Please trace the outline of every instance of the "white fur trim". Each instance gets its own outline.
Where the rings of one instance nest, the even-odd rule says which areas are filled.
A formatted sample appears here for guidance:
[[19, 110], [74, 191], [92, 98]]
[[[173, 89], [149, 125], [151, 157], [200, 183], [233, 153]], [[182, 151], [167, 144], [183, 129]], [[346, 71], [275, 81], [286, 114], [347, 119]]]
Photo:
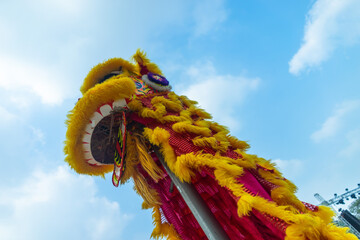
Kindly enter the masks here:
[[150, 86], [155, 89], [159, 91], [170, 91], [172, 87], [170, 85], [166, 86], [163, 86], [150, 81], [147, 75], [143, 75], [142, 78], [143, 81]]

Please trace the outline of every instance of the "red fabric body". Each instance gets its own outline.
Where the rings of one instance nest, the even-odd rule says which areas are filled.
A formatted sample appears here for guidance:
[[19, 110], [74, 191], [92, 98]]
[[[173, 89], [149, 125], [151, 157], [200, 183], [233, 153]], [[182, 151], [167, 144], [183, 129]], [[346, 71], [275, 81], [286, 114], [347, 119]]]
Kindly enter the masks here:
[[[213, 175], [213, 169], [202, 168], [202, 171], [196, 173], [196, 177], [192, 179], [192, 183], [195, 188], [227, 234], [230, 239], [265, 240], [273, 240], [284, 239], [287, 225], [282, 220], [269, 216], [263, 214], [253, 209], [248, 216], [239, 217], [237, 211], [237, 203], [238, 199], [230, 192], [230, 190], [219, 185]], [[144, 176], [151, 187], [157, 190], [161, 199], [161, 204], [162, 221], [172, 224], [175, 229], [182, 239], [187, 240], [198, 240], [207, 239], [203, 231], [178, 191], [174, 185], [174, 191], [170, 192], [171, 180], [166, 173], [164, 178], [156, 183], [139, 165], [139, 170]], [[172, 130], [172, 123], [162, 124], [153, 119], [140, 117], [135, 114], [130, 118], [143, 124], [147, 127], [153, 129], [160, 127], [167, 130], [170, 134], [169, 142], [177, 157], [184, 154], [201, 151], [205, 153], [213, 154], [217, 153], [212, 148], [195, 146], [192, 141], [195, 135], [188, 133], [178, 133]], [[271, 190], [277, 187], [277, 186], [261, 178], [256, 169], [248, 170], [244, 170], [244, 174], [237, 179], [239, 183], [243, 185], [248, 193], [254, 196], [259, 196], [272, 202], [270, 195]], [[241, 156], [229, 147], [228, 151], [222, 155], [235, 159], [241, 158]], [[141, 99], [144, 106], [153, 109], [151, 102], [151, 97], [146, 97]], [[152, 156], [155, 162], [163, 169], [154, 153]], [[177, 113], [167, 112], [167, 114], [179, 115]]]
[[[236, 200], [229, 190], [219, 186], [211, 173], [208, 169], [205, 169], [197, 174], [192, 183], [195, 188], [207, 205], [227, 234], [230, 239], [268, 240], [283, 239], [285, 235], [283, 226], [278, 223], [276, 219], [269, 218], [254, 210], [247, 216], [239, 217], [237, 213], [237, 207]], [[158, 191], [161, 201], [162, 221], [172, 224], [183, 240], [206, 240], [207, 238], [203, 231], [178, 191], [174, 185], [172, 193], [170, 192], [171, 184], [171, 178], [167, 175], [157, 183], [139, 166], [139, 171], [145, 178], [150, 186]], [[252, 179], [247, 183], [252, 184], [254, 177], [247, 170], [246, 174], [241, 178]], [[153, 158], [158, 164], [162, 168], [156, 156], [153, 155]]]

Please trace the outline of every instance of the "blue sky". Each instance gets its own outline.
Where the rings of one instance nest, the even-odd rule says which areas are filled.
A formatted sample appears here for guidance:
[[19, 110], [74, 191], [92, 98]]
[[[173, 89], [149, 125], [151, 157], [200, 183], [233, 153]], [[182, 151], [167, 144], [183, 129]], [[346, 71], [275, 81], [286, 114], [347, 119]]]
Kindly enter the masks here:
[[132, 189], [132, 182], [115, 189], [112, 185], [110, 175], [105, 178], [80, 176], [66, 166], [62, 150], [66, 128], [64, 122], [68, 111], [73, 108], [80, 94], [79, 87], [91, 67], [102, 61], [112, 57], [130, 58], [137, 48], [145, 50], [150, 58], [158, 64], [176, 92], [198, 100], [200, 105], [213, 115], [215, 120], [230, 127], [233, 135], [250, 143], [250, 152], [276, 162], [286, 177], [299, 187], [298, 195], [301, 200], [317, 204], [314, 193], [319, 193], [326, 198], [331, 198], [334, 193], [342, 193], [345, 188], [354, 189], [360, 181], [358, 170], [360, 166], [360, 65], [360, 2], [355, 0], [270, 1], [260, 0], [247, 1], [203, 0], [146, 1], [21, 0], [0, 2], [0, 164], [0, 236], [4, 239], [148, 239], [152, 229], [151, 212], [141, 210], [141, 200]]

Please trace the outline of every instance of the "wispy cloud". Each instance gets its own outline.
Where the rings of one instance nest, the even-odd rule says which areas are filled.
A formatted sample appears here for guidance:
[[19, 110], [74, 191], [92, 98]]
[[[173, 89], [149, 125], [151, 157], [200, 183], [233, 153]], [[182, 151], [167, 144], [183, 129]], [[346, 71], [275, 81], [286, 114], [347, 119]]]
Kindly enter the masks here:
[[[191, 23], [195, 27], [188, 32], [189, 36], [206, 34], [217, 28], [226, 18], [225, 4], [223, 0], [203, 1], [194, 2], [177, 0], [171, 2], [162, 0], [157, 5], [147, 1], [140, 0], [114, 3], [114, 6], [108, 6], [96, 1], [87, 2], [83, 0], [69, 1], [53, 1], [37, 0], [30, 2], [25, 0], [15, 3], [9, 3], [4, 6], [10, 10], [0, 16], [0, 34], [5, 37], [0, 38], [0, 95], [6, 95], [6, 101], [14, 103], [19, 107], [28, 108], [32, 102], [40, 101], [42, 104], [51, 105], [61, 104], [64, 99], [74, 96], [85, 73], [94, 62], [82, 59], [84, 55], [97, 54], [98, 61], [114, 56], [114, 52], [121, 52], [126, 59], [136, 48], [145, 44], [149, 38], [159, 35], [171, 28], [184, 28], [184, 23]], [[113, 39], [113, 31], [126, 32], [128, 36], [137, 35], [136, 39], [130, 38], [121, 38], [121, 45], [115, 43], [120, 39]], [[98, 54], [97, 52], [99, 43], [110, 47]], [[12, 9], [18, 13], [18, 20], [13, 22]], [[128, 19], [134, 18], [133, 11], [142, 16], [129, 22]], [[101, 13], [107, 13], [108, 17], [102, 17]], [[0, 3], [0, 8], [5, 4]], [[18, 9], [18, 4], [23, 7]], [[116, 9], [121, 10], [121, 15]], [[112, 45], [108, 39], [112, 39]]]
[[7, 109], [0, 105], [0, 125], [4, 125], [3, 124], [13, 120], [17, 117], [16, 116], [8, 111]]
[[59, 167], [49, 172], [38, 171], [25, 178], [18, 177], [22, 184], [16, 188], [8, 189], [0, 188], [0, 235], [2, 239], [30, 239], [28, 240], [57, 239], [121, 239], [121, 233], [124, 228], [131, 217], [121, 213], [118, 204], [109, 200], [104, 197], [97, 196], [95, 183], [91, 177], [79, 176], [72, 174], [67, 167]]
[[351, 157], [355, 155], [356, 153], [360, 152], [360, 128], [356, 129], [355, 129], [347, 133], [346, 137], [348, 141], [348, 145], [344, 149], [340, 151], [340, 155], [342, 156]]
[[195, 21], [195, 25], [194, 32], [195, 36], [205, 35], [212, 30], [216, 29], [220, 24], [226, 20], [227, 16], [227, 12], [225, 8], [223, 0], [218, 0], [206, 1], [202, 0], [200, 1], [196, 1], [196, 3], [193, 14]]
[[42, 144], [43, 144], [47, 143], [45, 141], [45, 134], [41, 129], [33, 127], [34, 126], [30, 126], [30, 127], [32, 131], [32, 135], [34, 136], [33, 141], [38, 142]]
[[[11, 98], [15, 101], [24, 101], [28, 103], [34, 100], [33, 97], [39, 97], [42, 103], [52, 105], [61, 103], [67, 95], [69, 91], [67, 84], [68, 83], [65, 78], [61, 76], [59, 71], [52, 71], [54, 69], [29, 62], [24, 62], [18, 59], [0, 57], [0, 88], [14, 93]], [[20, 95], [18, 100], [15, 95]], [[26, 99], [23, 99], [25, 95]]]
[[360, 102], [359, 100], [355, 100], [353, 101], [347, 101], [337, 105], [332, 115], [326, 119], [321, 128], [313, 133], [311, 136], [311, 139], [316, 142], [320, 142], [328, 138], [333, 136], [338, 132], [342, 125], [342, 121], [345, 115], [356, 109], [360, 106]]
[[241, 105], [248, 94], [256, 90], [260, 82], [260, 78], [249, 78], [241, 75], [237, 76], [229, 75], [221, 75], [217, 73], [215, 68], [211, 62], [206, 62], [189, 67], [187, 73], [187, 81], [190, 85], [185, 88], [180, 94], [183, 94], [194, 100], [198, 101], [200, 106], [213, 115], [215, 120], [219, 121], [220, 123], [228, 126], [233, 130], [238, 130], [241, 124], [236, 119], [236, 111]]
[[296, 177], [301, 175], [304, 168], [304, 162], [300, 160], [296, 159], [287, 160], [277, 159], [273, 160], [273, 161], [277, 166], [279, 170], [283, 175], [284, 176], [288, 178], [296, 178]]
[[75, 17], [75, 16], [80, 14], [84, 12], [88, 7], [88, 6], [93, 4], [93, 2], [92, 1], [80, 0], [54, 0], [50, 1], [42, 0], [38, 0], [36, 1], [32, 1], [32, 4], [34, 4], [41, 7], [41, 8], [45, 8], [49, 11], [51, 11], [51, 14], [58, 14], [63, 16], [64, 18], [64, 13], [67, 17], [70, 15]]
[[360, 37], [360, 2], [357, 0], [317, 0], [308, 13], [303, 40], [301, 47], [293, 57], [289, 63], [289, 72], [295, 75], [311, 67], [318, 66], [323, 62], [328, 59], [336, 48], [340, 46], [349, 45], [353, 44], [359, 41]]

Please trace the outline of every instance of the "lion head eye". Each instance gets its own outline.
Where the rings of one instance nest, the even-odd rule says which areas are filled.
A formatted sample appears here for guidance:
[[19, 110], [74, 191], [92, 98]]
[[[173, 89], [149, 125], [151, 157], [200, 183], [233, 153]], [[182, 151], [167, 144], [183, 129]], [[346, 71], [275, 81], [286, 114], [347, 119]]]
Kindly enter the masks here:
[[98, 82], [99, 84], [102, 83], [110, 78], [121, 74], [122, 72], [123, 74], [122, 68], [120, 68], [120, 70], [113, 71], [110, 73], [106, 75]]

